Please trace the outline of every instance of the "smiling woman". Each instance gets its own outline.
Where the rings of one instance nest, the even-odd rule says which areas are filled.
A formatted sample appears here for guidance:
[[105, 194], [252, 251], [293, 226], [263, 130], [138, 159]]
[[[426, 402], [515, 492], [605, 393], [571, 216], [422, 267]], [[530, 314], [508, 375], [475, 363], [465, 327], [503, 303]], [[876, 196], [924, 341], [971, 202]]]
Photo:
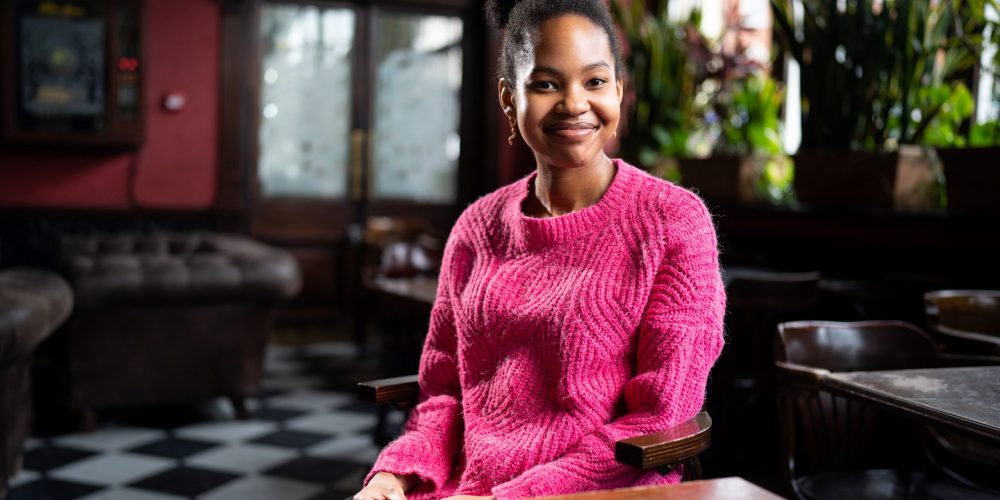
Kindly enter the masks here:
[[720, 353], [725, 296], [719, 270], [716, 237], [710, 215], [698, 196], [605, 154], [604, 147], [617, 131], [623, 90], [620, 52], [607, 8], [602, 0], [527, 0], [511, 3], [487, 2], [487, 12], [496, 26], [505, 29], [498, 78], [498, 102], [511, 123], [511, 143], [521, 137], [535, 154], [535, 172], [480, 199], [465, 210], [449, 236], [419, 372], [420, 397], [400, 437], [383, 449], [355, 500], [469, 497], [513, 498], [678, 482], [680, 471], [663, 476], [654, 471], [643, 472], [615, 462], [613, 442], [661, 430], [690, 419], [701, 409], [708, 373]]

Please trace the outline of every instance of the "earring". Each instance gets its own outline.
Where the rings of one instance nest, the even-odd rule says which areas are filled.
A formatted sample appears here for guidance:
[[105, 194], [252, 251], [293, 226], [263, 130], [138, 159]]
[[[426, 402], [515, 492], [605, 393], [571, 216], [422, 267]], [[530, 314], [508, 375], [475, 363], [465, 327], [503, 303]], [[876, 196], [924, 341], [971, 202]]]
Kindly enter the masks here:
[[512, 121], [511, 124], [511, 134], [508, 139], [508, 143], [512, 146], [517, 137], [517, 133], [516, 122]]

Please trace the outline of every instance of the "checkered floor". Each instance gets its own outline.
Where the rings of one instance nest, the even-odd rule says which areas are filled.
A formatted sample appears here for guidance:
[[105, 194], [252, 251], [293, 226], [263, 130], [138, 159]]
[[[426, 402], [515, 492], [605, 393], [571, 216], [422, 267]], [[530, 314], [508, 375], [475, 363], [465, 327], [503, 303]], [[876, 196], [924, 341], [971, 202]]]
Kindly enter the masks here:
[[[49, 499], [163, 500], [180, 498], [297, 500], [302, 499], [341, 499], [354, 494], [378, 452], [369, 433], [375, 421], [375, 406], [357, 401], [347, 382], [333, 383], [318, 366], [340, 366], [354, 354], [350, 344], [329, 343], [302, 347], [273, 346], [268, 350], [263, 396], [248, 402], [254, 418], [247, 421], [234, 420], [228, 403], [221, 399], [198, 409], [172, 410], [114, 415], [102, 414], [97, 432], [31, 438], [26, 444], [23, 471], [11, 479], [8, 500]], [[398, 412], [390, 412], [390, 425], [397, 431], [403, 417]]]

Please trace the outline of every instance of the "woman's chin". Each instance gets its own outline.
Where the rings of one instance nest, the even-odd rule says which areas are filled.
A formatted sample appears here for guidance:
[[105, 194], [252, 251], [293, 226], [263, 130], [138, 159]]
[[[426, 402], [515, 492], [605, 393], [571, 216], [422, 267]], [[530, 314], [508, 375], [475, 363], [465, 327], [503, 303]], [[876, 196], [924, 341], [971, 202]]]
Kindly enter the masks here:
[[599, 149], [594, 153], [590, 152], [566, 152], [558, 154], [547, 155], [543, 157], [545, 163], [552, 167], [571, 169], [583, 168], [595, 163], [596, 158], [603, 154], [603, 150]]

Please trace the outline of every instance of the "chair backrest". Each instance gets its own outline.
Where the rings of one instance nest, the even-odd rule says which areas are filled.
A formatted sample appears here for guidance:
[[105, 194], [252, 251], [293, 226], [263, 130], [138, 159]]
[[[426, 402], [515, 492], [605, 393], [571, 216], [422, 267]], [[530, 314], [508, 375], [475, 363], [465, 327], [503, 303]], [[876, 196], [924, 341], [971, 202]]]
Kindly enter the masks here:
[[833, 371], [887, 370], [930, 367], [938, 365], [938, 355], [933, 342], [927, 334], [915, 326], [908, 323], [895, 321], [831, 322], [823, 321], [786, 322], [778, 326], [775, 355], [776, 360]]
[[726, 276], [728, 303], [734, 307], [766, 309], [776, 314], [789, 313], [795, 314], [801, 311], [815, 308], [818, 297], [820, 272], [781, 272], [757, 270], [736, 270], [728, 272]]
[[818, 321], [802, 321], [780, 324], [775, 344], [775, 358], [781, 387], [780, 400], [783, 438], [783, 452], [789, 481], [802, 474], [826, 470], [867, 468], [896, 462], [899, 457], [904, 457], [915, 444], [904, 440], [898, 427], [867, 405], [822, 391], [819, 383], [825, 372], [922, 368], [938, 366], [940, 362], [933, 342], [927, 334], [911, 324], [895, 321], [871, 321], [847, 323]]
[[945, 334], [966, 333], [1000, 338], [1000, 290], [940, 290], [927, 293], [924, 297], [926, 318], [929, 326]]
[[783, 272], [741, 269], [737, 270], [727, 270], [725, 278], [727, 291], [727, 330], [731, 337], [731, 344], [724, 355], [719, 373], [730, 373], [737, 378], [751, 376], [755, 389], [771, 394], [774, 390], [773, 369], [773, 345], [776, 325], [781, 322], [815, 317], [817, 312], [820, 276], [819, 272]]

